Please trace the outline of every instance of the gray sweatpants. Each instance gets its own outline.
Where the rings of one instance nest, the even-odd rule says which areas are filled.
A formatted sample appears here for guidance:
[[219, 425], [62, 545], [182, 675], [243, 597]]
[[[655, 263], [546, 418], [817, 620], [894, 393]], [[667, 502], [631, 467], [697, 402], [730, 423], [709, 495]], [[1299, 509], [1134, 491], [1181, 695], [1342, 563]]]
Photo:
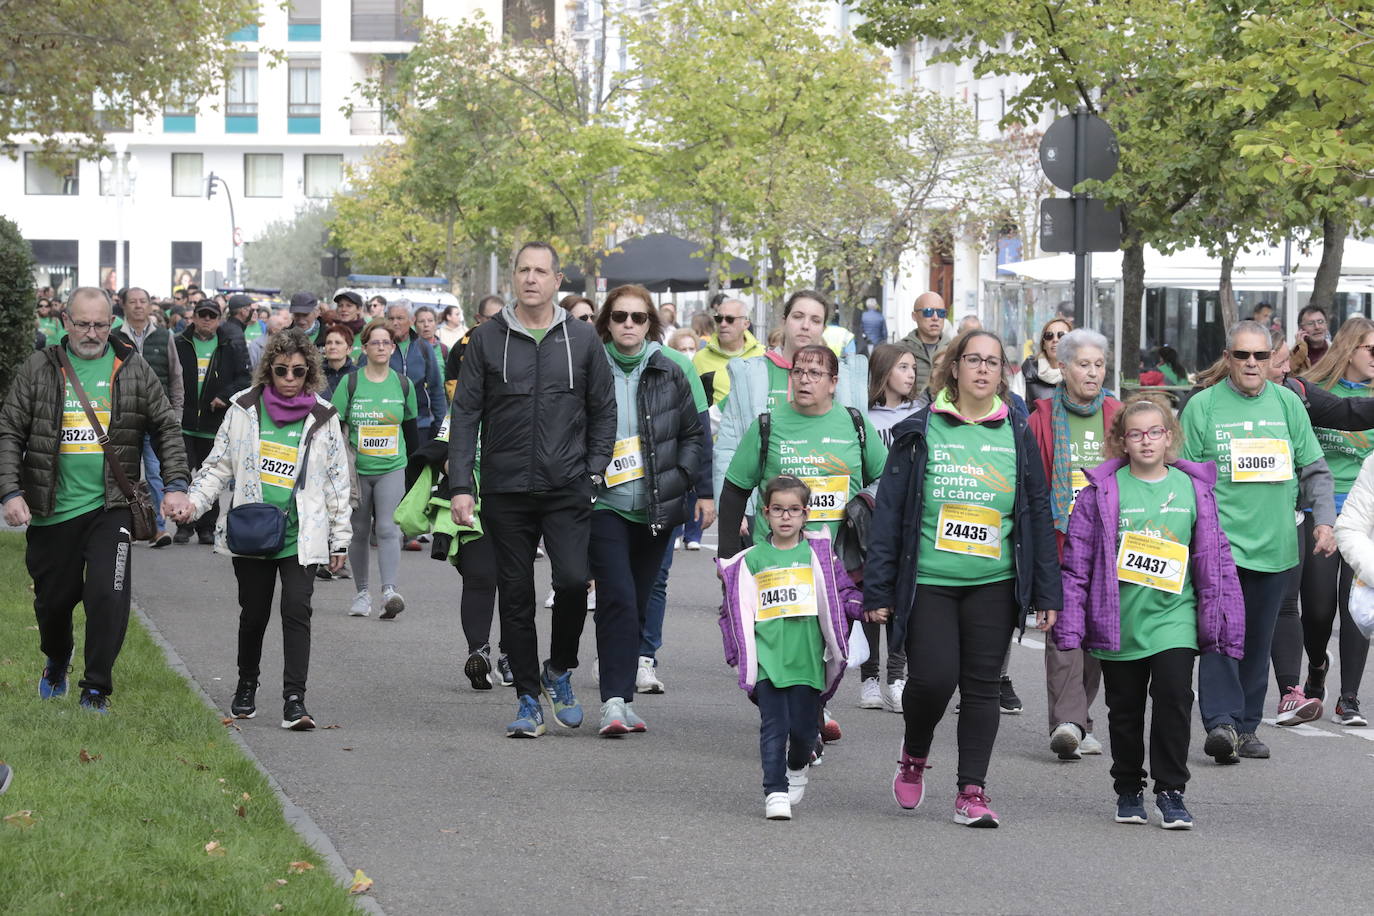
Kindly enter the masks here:
[[405, 492], [405, 468], [399, 468], [382, 475], [357, 475], [359, 487], [359, 504], [352, 514], [352, 538], [349, 549], [349, 561], [356, 588], [360, 592], [368, 588], [369, 576], [369, 540], [375, 515], [380, 575], [383, 588], [395, 588], [401, 549], [401, 530], [394, 520], [394, 513]]

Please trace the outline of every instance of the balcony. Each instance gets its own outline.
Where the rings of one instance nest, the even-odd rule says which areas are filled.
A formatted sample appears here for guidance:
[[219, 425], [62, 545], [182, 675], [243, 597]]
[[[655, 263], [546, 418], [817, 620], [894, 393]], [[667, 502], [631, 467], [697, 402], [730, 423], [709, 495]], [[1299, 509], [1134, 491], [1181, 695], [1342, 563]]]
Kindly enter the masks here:
[[379, 110], [355, 110], [352, 113], [350, 121], [350, 134], [361, 136], [389, 136], [399, 134], [395, 121]]
[[419, 38], [419, 25], [410, 15], [360, 13], [354, 12], [351, 18], [351, 39], [356, 42], [361, 41], [396, 41], [417, 42]]

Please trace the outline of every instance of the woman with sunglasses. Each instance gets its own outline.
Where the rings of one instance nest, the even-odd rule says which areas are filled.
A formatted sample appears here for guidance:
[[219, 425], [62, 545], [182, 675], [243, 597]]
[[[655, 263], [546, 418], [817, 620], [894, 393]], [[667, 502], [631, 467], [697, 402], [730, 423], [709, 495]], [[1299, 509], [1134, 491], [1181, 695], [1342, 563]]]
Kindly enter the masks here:
[[891, 791], [900, 807], [913, 810], [922, 803], [934, 732], [957, 687], [960, 694], [954, 821], [973, 827], [997, 827], [1000, 819], [990, 807], [985, 785], [999, 722], [999, 672], [1012, 632], [1033, 610], [1038, 630], [1051, 629], [1061, 602], [1061, 583], [1047, 483], [1036, 443], [1023, 413], [1009, 409], [1003, 345], [994, 334], [973, 329], [954, 339], [932, 382], [932, 404], [894, 428], [894, 441], [878, 492], [869, 538], [864, 587], [866, 609], [894, 620], [892, 640], [907, 647], [908, 678], [903, 697], [905, 734]]
[[567, 311], [570, 317], [585, 322], [593, 322], [596, 316], [595, 303], [583, 295], [569, 294], [561, 299], [559, 303], [560, 307]]
[[[188, 494], [192, 507], [176, 522], [188, 523], [218, 503], [219, 493], [232, 485], [231, 507], [266, 502], [287, 512], [287, 529], [283, 548], [270, 556], [232, 556], [241, 610], [238, 643], [238, 680], [230, 710], [235, 718], [255, 717], [262, 646], [278, 579], [281, 584], [280, 612], [283, 635], [283, 728], [301, 731], [316, 727], [304, 704], [310, 652], [312, 600], [316, 566], [325, 565], [335, 572], [343, 567], [351, 534], [348, 454], [336, 410], [320, 394], [323, 384], [320, 355], [312, 340], [299, 330], [286, 329], [269, 338], [252, 387], [233, 397], [212, 449], [192, 481]], [[216, 530], [216, 552], [229, 553], [224, 522]]]
[[404, 494], [407, 459], [419, 446], [415, 388], [389, 364], [398, 340], [385, 319], [372, 319], [361, 334], [365, 363], [358, 372], [346, 377], [333, 393], [333, 402], [347, 428], [356, 473], [358, 502], [352, 517], [353, 536], [348, 555], [357, 591], [348, 615], [367, 617], [373, 605], [369, 589], [369, 538], [375, 520], [383, 604], [381, 619], [390, 620], [403, 611], [406, 603], [396, 588], [402, 535], [393, 515]]
[[1054, 397], [1055, 387], [1062, 381], [1062, 369], [1058, 356], [1059, 343], [1073, 328], [1064, 318], [1055, 318], [1047, 322], [1042, 329], [1037, 352], [1023, 362], [1021, 374], [1025, 383], [1027, 401], [1031, 402]]
[[1244, 654], [1238, 661], [1220, 652], [1204, 651], [1199, 662], [1198, 702], [1207, 737], [1203, 750], [1219, 764], [1236, 763], [1240, 757], [1267, 758], [1271, 752], [1256, 734], [1262, 715], [1275, 628], [1293, 568], [1299, 563], [1299, 540], [1293, 516], [1296, 505], [1312, 507], [1314, 555], [1335, 552], [1333, 480], [1302, 399], [1287, 387], [1270, 381], [1268, 375], [1272, 356], [1270, 334], [1255, 321], [1240, 321], [1229, 331], [1225, 356], [1230, 372], [1190, 398], [1179, 416], [1185, 436], [1181, 454], [1185, 460], [1216, 463], [1219, 472], [1215, 490], [1221, 522], [1235, 558], [1245, 605]]
[[595, 322], [611, 368], [616, 399], [616, 439], [612, 459], [597, 488], [589, 550], [590, 572], [597, 585], [595, 620], [601, 709], [599, 735], [609, 738], [648, 729], [633, 709], [642, 626], [651, 591], [675, 528], [696, 508], [687, 500], [694, 483], [704, 488], [706, 481], [696, 479], [707, 443], [690, 383], [681, 367], [662, 352], [660, 319], [649, 292], [640, 285], [624, 285], [610, 291]]

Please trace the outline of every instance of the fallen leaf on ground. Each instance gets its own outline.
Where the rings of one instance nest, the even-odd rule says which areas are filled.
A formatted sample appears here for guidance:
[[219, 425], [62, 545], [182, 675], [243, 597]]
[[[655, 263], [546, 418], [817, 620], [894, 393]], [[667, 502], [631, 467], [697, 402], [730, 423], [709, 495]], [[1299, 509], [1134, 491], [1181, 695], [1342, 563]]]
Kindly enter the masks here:
[[22, 810], [6, 816], [2, 819], [7, 823], [17, 827], [26, 828], [31, 826], [37, 822], [32, 810]]
[[309, 870], [313, 870], [315, 866], [309, 862], [305, 861], [297, 861], [289, 863], [288, 872], [294, 874], [301, 874]]
[[102, 759], [103, 755], [99, 754], [92, 755], [83, 747], [78, 754], [81, 763], [88, 763]]
[[205, 845], [204, 849], [207, 854], [211, 856], [222, 856], [226, 854], [227, 850], [217, 841], [211, 841]]
[[342, 725], [336, 724], [329, 724], [321, 727], [323, 730], [340, 729]]
[[352, 895], [362, 894], [367, 892], [372, 888], [374, 883], [372, 879], [368, 878], [360, 868], [355, 871], [354, 880], [348, 892]]
[[242, 792], [241, 798], [246, 801], [251, 799], [251, 795], [246, 792]]
[[439, 832], [446, 834], [453, 834], [458, 833], [456, 829], [441, 828]]
[[288, 884], [288, 879], [277, 878], [275, 883], [279, 886], [284, 886]]
[[246, 810], [244, 806], [240, 805], [236, 807], [236, 815], [241, 818], [246, 818]]

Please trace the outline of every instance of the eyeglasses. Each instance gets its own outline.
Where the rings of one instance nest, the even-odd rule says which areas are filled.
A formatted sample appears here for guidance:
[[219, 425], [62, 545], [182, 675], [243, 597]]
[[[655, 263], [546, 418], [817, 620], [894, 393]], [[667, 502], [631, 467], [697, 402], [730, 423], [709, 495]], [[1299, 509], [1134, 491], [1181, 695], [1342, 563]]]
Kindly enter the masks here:
[[645, 312], [632, 312], [620, 310], [613, 310], [610, 314], [611, 323], [621, 324], [632, 320], [635, 325], [645, 325], [649, 319], [649, 315]]
[[1042, 336], [1043, 341], [1047, 342], [1054, 340], [1062, 339], [1068, 332], [1062, 331], [1055, 332], [1053, 331], [1047, 331]]
[[197, 310], [194, 315], [199, 318], [205, 318], [207, 319], [219, 317], [219, 312], [217, 311], [207, 309], [205, 310]]
[[294, 378], [299, 379], [305, 377], [308, 367], [299, 365], [294, 366], [274, 365], [272, 368], [275, 376], [279, 378], [285, 378], [289, 374]]
[[961, 356], [960, 360], [963, 364], [971, 369], [976, 369], [981, 366], [985, 366], [991, 371], [1000, 371], [1003, 361], [1001, 357], [993, 356], [982, 356], [978, 354], [966, 353]]
[[768, 515], [775, 518], [792, 518], [799, 517], [807, 512], [807, 508], [802, 506], [795, 506], [787, 507], [770, 505], [765, 508]]
[[81, 322], [73, 321], [71, 323], [74, 329], [84, 332], [89, 332], [94, 331], [98, 333], [108, 331], [112, 327], [112, 323], [108, 322], [89, 322], [85, 321]]
[[733, 324], [743, 319], [743, 316], [725, 315], [714, 315], [713, 318], [714, 322], [718, 325], [724, 323], [729, 324]]
[[927, 308], [922, 308], [920, 311], [921, 316], [926, 318], [937, 317], [943, 319], [947, 317], [947, 309]]
[[1300, 327], [1304, 329], [1313, 329], [1326, 327], [1328, 323], [1326, 319], [1310, 319], [1300, 323]]
[[833, 377], [831, 374], [822, 370], [802, 368], [793, 368], [790, 372], [791, 378], [813, 382], [820, 381], [824, 379]]
[[1242, 362], [1248, 361], [1253, 357], [1256, 362], [1263, 362], [1268, 361], [1271, 357], [1273, 351], [1267, 350], [1254, 351], [1240, 350], [1230, 350], [1229, 355], [1233, 358]]
[[1156, 441], [1162, 438], [1167, 431], [1165, 427], [1157, 425], [1146, 430], [1133, 429], [1125, 432], [1124, 438], [1131, 443], [1139, 443], [1143, 439], [1147, 438], [1152, 441]]

